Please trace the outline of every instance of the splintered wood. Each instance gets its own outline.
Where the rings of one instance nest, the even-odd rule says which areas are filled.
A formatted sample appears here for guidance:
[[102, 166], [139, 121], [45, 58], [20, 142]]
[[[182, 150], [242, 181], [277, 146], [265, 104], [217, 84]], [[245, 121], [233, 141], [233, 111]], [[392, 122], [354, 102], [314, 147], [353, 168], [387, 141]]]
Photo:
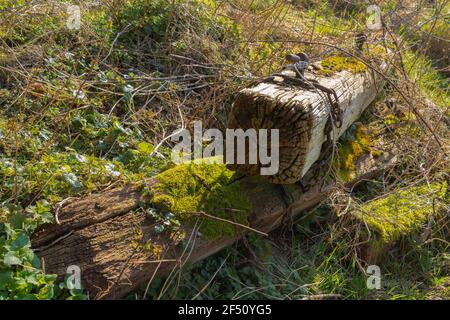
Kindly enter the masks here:
[[[228, 128], [233, 129], [256, 129], [279, 129], [279, 169], [277, 174], [264, 176], [272, 183], [289, 184], [300, 180], [320, 156], [322, 145], [326, 140], [327, 135], [325, 131], [326, 124], [330, 116], [330, 108], [326, 96], [318, 90], [306, 90], [294, 85], [286, 85], [281, 78], [275, 83], [260, 83], [253, 87], [243, 89], [238, 94], [233, 105], [229, 119]], [[354, 121], [358, 119], [363, 111], [374, 99], [384, 83], [382, 78], [369, 71], [354, 74], [348, 71], [340, 71], [329, 77], [318, 77], [311, 73], [306, 74], [306, 78], [314, 78], [322, 85], [335, 91], [339, 99], [339, 104], [342, 111], [342, 125], [339, 129], [333, 126], [331, 137], [335, 142]], [[260, 175], [261, 163], [251, 164], [247, 163], [243, 164], [230, 164], [231, 169], [237, 170], [249, 175]], [[387, 65], [383, 64], [380, 69], [386, 71]], [[246, 148], [246, 160], [250, 149]]]

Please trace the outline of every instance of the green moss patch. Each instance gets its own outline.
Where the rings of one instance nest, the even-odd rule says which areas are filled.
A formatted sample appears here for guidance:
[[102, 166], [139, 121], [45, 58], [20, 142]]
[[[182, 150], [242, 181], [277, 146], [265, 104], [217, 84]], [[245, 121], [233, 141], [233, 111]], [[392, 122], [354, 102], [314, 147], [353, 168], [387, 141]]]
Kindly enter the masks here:
[[368, 69], [366, 65], [360, 61], [356, 59], [351, 57], [335, 56], [330, 56], [325, 59], [321, 62], [322, 68], [319, 72], [319, 74], [329, 76], [334, 74], [340, 71], [346, 70], [350, 71], [355, 74], [364, 72]]
[[358, 125], [350, 128], [341, 140], [337, 154], [337, 155], [334, 159], [334, 166], [338, 178], [344, 182], [351, 181], [357, 174], [357, 170], [354, 162], [361, 156], [369, 153], [376, 157], [380, 156], [382, 152], [372, 148], [373, 141], [372, 135], [368, 133], [364, 126]]
[[416, 116], [412, 113], [402, 113], [397, 115], [393, 114], [388, 114], [383, 120], [384, 124], [388, 125], [392, 125], [398, 123], [407, 122], [411, 122], [415, 120], [416, 120]]
[[381, 45], [376, 44], [378, 45], [369, 45], [369, 47], [367, 51], [364, 53], [367, 55], [371, 58], [376, 58], [381, 59], [386, 58], [389, 53], [388, 49]]
[[[153, 189], [154, 192], [152, 202], [157, 209], [175, 214], [182, 221], [190, 220], [194, 212], [202, 212], [244, 225], [248, 224], [247, 218], [251, 208], [250, 201], [241, 187], [239, 182], [233, 182], [235, 173], [227, 169], [225, 164], [209, 163], [194, 163], [190, 162], [181, 164], [161, 173], [156, 177], [157, 183]], [[223, 222], [204, 217], [199, 230], [206, 239], [215, 239], [236, 234], [238, 228], [230, 223]]]
[[412, 233], [420, 229], [429, 216], [442, 207], [442, 201], [435, 201], [436, 198], [447, 198], [448, 201], [447, 185], [445, 182], [408, 188], [394, 193], [387, 196], [370, 202], [361, 207], [361, 210], [354, 215], [360, 219], [364, 220], [368, 226], [375, 234], [375, 239], [371, 244], [373, 249], [379, 250], [387, 244], [397, 240], [401, 237]]

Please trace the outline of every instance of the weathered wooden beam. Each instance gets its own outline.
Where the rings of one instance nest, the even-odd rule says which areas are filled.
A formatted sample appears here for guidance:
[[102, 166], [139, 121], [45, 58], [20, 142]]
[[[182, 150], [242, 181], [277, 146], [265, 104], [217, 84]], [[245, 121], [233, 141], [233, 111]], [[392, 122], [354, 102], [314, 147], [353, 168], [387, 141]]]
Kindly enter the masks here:
[[[279, 170], [277, 174], [265, 177], [272, 183], [288, 184], [299, 181], [319, 158], [323, 143], [327, 140], [326, 125], [330, 115], [330, 106], [325, 93], [318, 90], [306, 90], [294, 84], [288, 85], [281, 77], [278, 82], [264, 82], [242, 90], [238, 94], [233, 105], [229, 119], [228, 128], [233, 129], [279, 129]], [[334, 126], [330, 137], [335, 142], [361, 114], [374, 99], [384, 84], [383, 79], [368, 68], [365, 72], [358, 72], [343, 70], [335, 73], [328, 77], [320, 75], [320, 70], [316, 72], [307, 72], [305, 77], [319, 81], [320, 85], [335, 91], [342, 113], [342, 124], [340, 128]], [[234, 164], [229, 167], [249, 175], [259, 175], [261, 163], [255, 164]], [[338, 62], [358, 64], [359, 68], [364, 70], [364, 65], [352, 58], [338, 57]], [[389, 67], [384, 61], [378, 69], [385, 71]], [[247, 147], [247, 159], [249, 150]]]
[[[200, 236], [194, 226], [195, 219], [189, 224], [182, 226], [189, 241], [189, 246], [176, 245], [169, 237], [167, 233], [156, 233], [154, 227], [156, 222], [143, 211], [137, 210], [142, 202], [148, 201], [141, 187], [133, 186], [123, 186], [71, 202], [64, 206], [58, 214], [60, 224], [45, 225], [32, 236], [33, 247], [44, 263], [46, 273], [56, 273], [62, 278], [70, 265], [80, 266], [82, 283], [91, 299], [118, 299], [124, 297], [155, 274], [160, 276], [182, 267], [185, 263], [198, 261], [234, 243], [251, 230], [241, 228], [235, 235], [215, 240], [206, 240]], [[264, 232], [269, 232], [303, 211], [316, 205], [325, 199], [335, 186], [335, 182], [319, 183], [312, 175], [308, 180], [312, 187], [305, 193], [299, 185], [293, 185], [288, 188], [294, 203], [287, 206], [276, 185], [254, 178], [246, 178], [240, 182], [243, 190], [248, 196], [252, 205], [252, 212], [249, 218], [249, 227]], [[386, 151], [383, 156], [375, 161], [369, 153], [365, 155], [357, 161], [358, 177], [346, 185], [350, 187], [384, 169], [391, 165], [395, 160]], [[155, 181], [154, 177], [144, 183], [151, 188]], [[146, 241], [151, 241], [152, 248], [143, 249]]]

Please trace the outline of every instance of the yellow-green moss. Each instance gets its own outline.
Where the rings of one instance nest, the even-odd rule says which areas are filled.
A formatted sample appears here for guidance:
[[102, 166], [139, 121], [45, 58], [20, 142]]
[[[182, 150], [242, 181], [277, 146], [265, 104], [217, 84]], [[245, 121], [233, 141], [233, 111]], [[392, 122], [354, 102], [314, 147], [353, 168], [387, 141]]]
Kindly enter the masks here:
[[[173, 212], [182, 221], [186, 221], [192, 218], [192, 213], [203, 212], [245, 225], [249, 224], [247, 218], [251, 208], [250, 201], [238, 182], [232, 182], [236, 173], [227, 169], [224, 164], [208, 163], [194, 163], [190, 162], [178, 165], [156, 176], [157, 183], [155, 187], [152, 202], [155, 207], [163, 211]], [[215, 239], [235, 234], [238, 229], [230, 223], [204, 218], [199, 230], [206, 239]]]
[[368, 69], [366, 65], [360, 61], [356, 59], [351, 57], [335, 56], [331, 56], [324, 59], [321, 63], [322, 69], [318, 71], [320, 74], [328, 76], [340, 71], [346, 70], [350, 71], [355, 74], [364, 72]]
[[334, 159], [334, 166], [338, 178], [344, 182], [352, 180], [356, 176], [357, 172], [355, 165], [355, 161], [362, 155], [369, 152], [374, 157], [378, 157], [382, 155], [382, 151], [376, 150], [371, 147], [372, 142], [372, 137], [362, 125], [358, 125], [353, 129], [349, 129], [349, 138], [341, 141], [336, 157]]
[[383, 119], [384, 124], [389, 125], [396, 124], [394, 123], [409, 122], [413, 121], [417, 118], [416, 117], [413, 113], [402, 113], [398, 115], [390, 114], [389, 114]]
[[387, 57], [389, 53], [387, 49], [383, 46], [378, 44], [376, 45], [369, 45], [368, 51], [367, 49], [365, 53], [369, 58], [376, 58], [380, 59], [385, 58]]
[[[415, 232], [423, 225], [429, 215], [442, 207], [442, 199], [448, 201], [447, 185], [444, 181], [443, 183], [434, 183], [430, 185], [424, 185], [417, 187], [408, 188], [394, 193], [380, 199], [374, 200], [361, 207], [361, 210], [355, 213], [356, 217], [365, 221], [369, 228], [374, 232], [375, 238], [371, 243], [372, 249], [378, 251], [387, 244], [397, 240], [402, 236]], [[433, 208], [433, 203], [435, 198], [441, 198], [441, 201], [436, 201]]]

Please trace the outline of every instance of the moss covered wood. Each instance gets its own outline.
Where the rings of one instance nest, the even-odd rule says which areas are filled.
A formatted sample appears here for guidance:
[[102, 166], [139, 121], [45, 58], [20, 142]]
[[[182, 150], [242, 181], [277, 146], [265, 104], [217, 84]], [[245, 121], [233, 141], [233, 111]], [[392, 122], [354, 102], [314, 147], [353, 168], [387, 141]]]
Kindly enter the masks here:
[[[251, 209], [251, 204], [239, 181], [234, 182], [236, 173], [228, 170], [224, 164], [208, 163], [183, 163], [158, 175], [155, 179], [151, 204], [164, 212], [173, 213], [183, 221], [189, 221], [201, 211], [235, 223], [245, 225], [249, 224], [247, 218]], [[198, 228], [205, 239], [217, 239], [226, 236], [232, 236], [237, 233], [236, 226], [227, 222], [223, 222], [216, 220], [204, 219]]]
[[379, 260], [385, 250], [395, 242], [406, 236], [412, 235], [418, 231], [423, 230], [423, 226], [432, 215], [437, 215], [441, 211], [445, 210], [445, 203], [449, 203], [450, 197], [446, 181], [406, 188], [392, 193], [378, 199], [373, 200], [362, 206], [359, 210], [354, 213], [355, 218], [363, 222], [367, 227], [367, 234], [365, 239], [367, 250], [366, 259], [373, 262]]

